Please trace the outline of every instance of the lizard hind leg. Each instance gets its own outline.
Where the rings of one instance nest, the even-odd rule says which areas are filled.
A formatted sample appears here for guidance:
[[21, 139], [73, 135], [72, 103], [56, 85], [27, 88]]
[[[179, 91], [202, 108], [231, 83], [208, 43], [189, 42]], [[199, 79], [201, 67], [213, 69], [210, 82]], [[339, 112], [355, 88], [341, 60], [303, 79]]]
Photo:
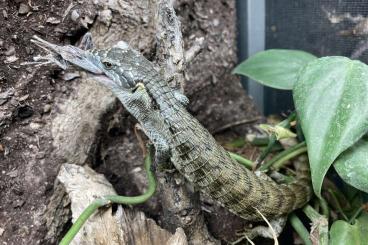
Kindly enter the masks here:
[[158, 168], [160, 171], [164, 169], [170, 169], [172, 168], [172, 164], [170, 162], [171, 153], [170, 148], [168, 142], [158, 135], [154, 135], [151, 139], [152, 143], [154, 144], [155, 150], [154, 166]]
[[[159, 134], [155, 133], [152, 132], [154, 131], [144, 129], [140, 124], [136, 124], [135, 127], [135, 132], [137, 136], [137, 130], [140, 130], [144, 132], [148, 137], [154, 146], [155, 150], [154, 156], [154, 162], [151, 166], [152, 170], [156, 170], [157, 167], [161, 167], [165, 166], [165, 168], [166, 168], [170, 161], [169, 161], [171, 154], [169, 145], [166, 140], [162, 138]], [[143, 144], [143, 140], [139, 135], [138, 140], [141, 146]]]
[[154, 173], [158, 167], [160, 169], [158, 170], [165, 169], [171, 169], [172, 167], [169, 160], [171, 155], [170, 151], [170, 147], [168, 143], [157, 134], [151, 133], [149, 134], [141, 125], [137, 123], [134, 128], [134, 130], [138, 140], [140, 146], [144, 145], [142, 137], [138, 134], [138, 130], [142, 131], [143, 132], [147, 135], [151, 142], [150, 144], [153, 144], [155, 149], [155, 155], [153, 163], [151, 166], [151, 169]]

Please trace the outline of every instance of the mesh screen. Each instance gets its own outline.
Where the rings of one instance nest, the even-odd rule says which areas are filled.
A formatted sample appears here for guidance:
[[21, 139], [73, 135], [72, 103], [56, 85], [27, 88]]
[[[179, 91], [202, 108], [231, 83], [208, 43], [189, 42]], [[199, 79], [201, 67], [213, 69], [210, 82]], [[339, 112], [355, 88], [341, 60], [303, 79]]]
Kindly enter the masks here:
[[[310, 52], [318, 56], [335, 55], [340, 55], [358, 59], [368, 64], [368, 0], [266, 0], [266, 49], [275, 48], [300, 49]], [[292, 98], [290, 92], [279, 92], [266, 88], [265, 93], [266, 102], [265, 113], [267, 114], [288, 109], [292, 103]]]

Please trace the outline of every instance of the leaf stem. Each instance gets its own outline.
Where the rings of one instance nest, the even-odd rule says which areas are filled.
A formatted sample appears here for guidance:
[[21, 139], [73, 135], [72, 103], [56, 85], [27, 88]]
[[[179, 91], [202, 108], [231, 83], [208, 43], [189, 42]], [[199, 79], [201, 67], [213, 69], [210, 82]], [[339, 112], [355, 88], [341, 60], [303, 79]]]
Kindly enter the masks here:
[[297, 216], [293, 213], [292, 213], [289, 218], [290, 223], [299, 236], [301, 238], [305, 245], [312, 245], [312, 243], [310, 239], [308, 230], [306, 228]]
[[285, 163], [286, 162], [291, 159], [302, 154], [307, 152], [307, 147], [305, 146], [290, 153], [286, 155], [274, 163], [273, 167], [276, 169], [278, 169], [282, 167]]
[[322, 210], [322, 214], [328, 219], [330, 211], [327, 203], [325, 199], [324, 198], [320, 198], [318, 199]]
[[359, 214], [363, 211], [364, 207], [362, 206], [358, 209], [357, 210], [349, 220], [348, 223], [352, 225], [353, 225], [353, 223]]
[[328, 221], [326, 217], [326, 216], [320, 214], [314, 209], [309, 205], [306, 205], [303, 209], [303, 211], [306, 215], [312, 222], [312, 226], [318, 233], [319, 234], [315, 237], [318, 237], [318, 241], [313, 241], [314, 244], [327, 245], [328, 245], [328, 239], [329, 241], [328, 232]]
[[265, 171], [269, 169], [272, 165], [276, 168], [280, 168], [284, 162], [285, 162], [290, 159], [307, 151], [305, 142], [302, 142], [289, 148], [281, 152], [274, 157], [269, 161], [264, 164], [260, 167], [260, 171]]
[[227, 152], [231, 155], [230, 156], [232, 159], [237, 161], [243, 165], [247, 168], [251, 170], [254, 165], [254, 162], [239, 155], [231, 152]]
[[148, 181], [148, 189], [142, 195], [129, 197], [126, 196], [112, 195], [105, 196], [99, 199], [94, 200], [82, 213], [75, 222], [61, 241], [58, 245], [68, 245], [79, 231], [83, 225], [92, 214], [99, 208], [107, 205], [113, 203], [124, 204], [129, 205], [133, 205], [142, 203], [148, 200], [155, 192], [157, 184], [155, 180], [154, 175], [151, 171], [151, 166], [152, 162], [151, 155], [147, 154], [145, 158], [145, 169], [147, 173]]
[[303, 209], [303, 211], [306, 215], [311, 221], [314, 221], [322, 217], [322, 215], [317, 212], [314, 208], [309, 205], [306, 205]]
[[336, 205], [336, 207], [338, 211], [342, 216], [345, 220], [346, 221], [350, 220], [348, 218], [342, 209], [342, 208], [339, 201], [336, 196], [334, 192], [335, 191], [333, 191], [330, 189], [328, 189], [328, 191], [331, 195], [332, 198]]
[[269, 136], [260, 136], [250, 135], [252, 136], [247, 136], [246, 140], [253, 146], [264, 146], [268, 145], [269, 141]]
[[106, 205], [110, 203], [108, 200], [101, 198], [102, 199], [97, 199], [92, 202], [80, 215], [73, 225], [69, 230], [65, 236], [63, 238], [59, 244], [60, 245], [66, 245], [70, 244], [70, 243], [79, 231], [83, 225], [87, 220], [97, 209]]

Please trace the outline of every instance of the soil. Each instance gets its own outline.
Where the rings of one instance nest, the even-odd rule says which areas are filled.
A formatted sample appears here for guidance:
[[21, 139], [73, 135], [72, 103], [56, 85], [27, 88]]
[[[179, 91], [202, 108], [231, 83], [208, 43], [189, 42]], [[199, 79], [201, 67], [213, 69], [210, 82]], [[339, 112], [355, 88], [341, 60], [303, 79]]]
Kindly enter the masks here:
[[51, 147], [43, 147], [50, 144], [51, 138], [49, 134], [41, 133], [41, 129], [49, 119], [55, 97], [68, 96], [70, 89], [69, 84], [63, 84], [56, 81], [58, 71], [30, 66], [20, 66], [22, 62], [29, 61], [35, 51], [29, 40], [32, 35], [41, 35], [58, 42], [73, 34], [75, 24], [71, 25], [70, 21], [62, 21], [61, 17], [64, 13], [67, 3], [63, 1], [30, 1], [30, 5], [25, 1], [0, 1], [0, 105], [0, 200], [0, 241], [4, 244], [36, 244], [43, 240], [45, 232], [42, 216], [47, 204], [47, 199], [53, 188], [54, 179], [58, 169], [54, 163], [45, 161], [45, 157], [50, 153]]
[[[69, 44], [74, 44], [91, 24], [88, 20], [75, 22], [70, 13], [71, 7], [91, 11], [83, 6], [83, 1], [32, 0], [28, 1], [16, 0], [0, 1], [0, 201], [0, 244], [47, 244], [45, 237], [47, 232], [45, 216], [49, 200], [54, 190], [55, 178], [62, 160], [53, 156], [53, 137], [49, 128], [50, 121], [59, 113], [58, 101], [68, 98], [74, 93], [75, 80], [66, 78], [61, 70], [56, 68], [28, 66], [21, 65], [40, 52], [29, 42], [32, 35], [38, 35], [51, 42]], [[229, 16], [235, 16], [233, 4], [228, 5], [227, 1], [217, 1], [214, 7], [212, 1], [204, 1], [200, 4], [192, 1], [180, 1], [177, 7], [183, 26], [183, 35], [188, 47], [192, 35], [207, 36], [208, 45], [203, 54], [188, 67], [188, 76], [191, 83], [187, 84], [186, 91], [192, 101], [189, 107], [192, 113], [207, 127], [213, 131], [229, 122], [245, 118], [254, 118], [258, 116], [250, 99], [245, 96], [238, 79], [229, 74], [236, 63], [235, 32], [234, 18]], [[98, 171], [105, 174], [120, 194], [136, 194], [141, 189], [126, 175], [134, 166], [124, 169], [131, 162], [140, 162], [140, 152], [132, 130], [134, 123], [117, 102], [106, 116], [106, 122], [102, 126], [93, 149], [88, 150], [89, 158], [88, 163]], [[236, 131], [221, 135], [227, 141], [245, 133], [250, 128], [238, 127]], [[143, 208], [153, 217], [158, 215], [159, 207], [152, 202]], [[211, 230], [219, 235], [229, 228], [221, 229], [212, 219]], [[204, 16], [192, 15], [201, 11], [207, 14]], [[225, 43], [229, 49], [222, 47], [215, 43]], [[222, 238], [229, 238], [225, 233]], [[231, 215], [228, 220], [235, 219]], [[231, 15], [225, 13], [232, 11]]]

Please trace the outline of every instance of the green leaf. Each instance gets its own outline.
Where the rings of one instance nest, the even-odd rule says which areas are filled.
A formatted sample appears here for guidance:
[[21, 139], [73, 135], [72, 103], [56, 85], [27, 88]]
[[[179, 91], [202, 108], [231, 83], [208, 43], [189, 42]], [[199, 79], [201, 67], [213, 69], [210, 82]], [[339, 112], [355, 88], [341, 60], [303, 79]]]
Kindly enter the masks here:
[[364, 137], [362, 139], [341, 154], [334, 163], [334, 166], [337, 172], [344, 181], [356, 188], [360, 190], [368, 193], [368, 138]]
[[299, 116], [302, 129], [306, 139], [311, 170], [313, 186], [315, 194], [320, 197], [321, 186], [325, 175], [330, 166], [341, 153], [360, 139], [368, 131], [368, 66], [358, 61], [354, 61], [343, 57], [324, 57], [311, 62], [301, 71], [299, 78], [293, 90], [294, 100], [297, 112]]
[[299, 70], [312, 60], [317, 58], [313, 55], [303, 51], [293, 50], [271, 49], [260, 52], [252, 56], [245, 61], [239, 64], [233, 71], [233, 73], [247, 76], [256, 81], [266, 86], [273, 87], [273, 88], [289, 90], [293, 88], [293, 86], [296, 81]]
[[368, 238], [368, 216], [365, 212], [355, 221], [354, 225], [351, 225], [345, 221], [339, 220], [333, 223], [330, 232], [330, 240], [329, 245], [344, 245], [348, 244], [355, 245], [360, 245], [367, 244]]
[[290, 130], [281, 126], [277, 125], [273, 126], [266, 124], [260, 124], [259, 126], [260, 128], [271, 136], [273, 134], [275, 135], [277, 140], [291, 138], [295, 138], [297, 135]]

